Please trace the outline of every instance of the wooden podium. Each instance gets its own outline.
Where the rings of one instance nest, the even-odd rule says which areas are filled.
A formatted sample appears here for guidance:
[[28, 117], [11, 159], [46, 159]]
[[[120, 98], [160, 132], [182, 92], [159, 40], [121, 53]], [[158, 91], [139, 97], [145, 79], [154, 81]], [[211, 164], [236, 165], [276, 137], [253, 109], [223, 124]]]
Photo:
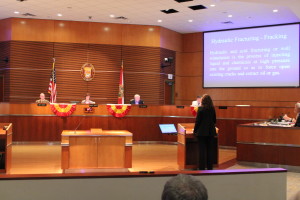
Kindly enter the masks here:
[[[178, 124], [178, 136], [177, 140], [178, 144], [178, 151], [177, 155], [178, 165], [180, 170], [189, 169], [197, 169], [198, 167], [198, 162], [199, 156], [198, 154], [199, 150], [198, 139], [193, 133], [194, 123], [180, 123], [182, 124]], [[218, 165], [218, 137], [215, 137], [214, 148], [214, 165]]]
[[61, 167], [64, 172], [68, 169], [117, 169], [132, 168], [132, 135], [129, 131], [121, 130], [112, 130], [92, 129], [90, 130], [79, 130], [75, 131], [65, 130], [61, 133], [62, 139], [61, 144], [62, 148]]
[[9, 173], [11, 168], [12, 147], [12, 123], [0, 123], [0, 164], [0, 173]]

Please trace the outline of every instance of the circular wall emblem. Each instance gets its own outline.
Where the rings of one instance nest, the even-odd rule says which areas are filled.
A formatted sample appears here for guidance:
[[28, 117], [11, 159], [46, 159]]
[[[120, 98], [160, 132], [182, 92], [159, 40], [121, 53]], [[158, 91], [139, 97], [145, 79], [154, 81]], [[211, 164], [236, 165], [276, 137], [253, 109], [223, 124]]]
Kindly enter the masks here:
[[95, 69], [93, 65], [89, 63], [85, 63], [81, 68], [80, 74], [81, 72], [81, 77], [86, 81], [90, 81], [94, 78], [95, 74]]

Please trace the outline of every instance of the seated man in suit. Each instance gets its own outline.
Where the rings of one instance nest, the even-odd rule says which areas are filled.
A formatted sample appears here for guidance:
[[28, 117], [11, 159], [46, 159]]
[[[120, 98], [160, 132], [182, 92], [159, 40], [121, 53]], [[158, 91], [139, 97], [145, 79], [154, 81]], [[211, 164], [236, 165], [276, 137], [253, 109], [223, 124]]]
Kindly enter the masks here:
[[49, 101], [45, 99], [45, 94], [43, 93], [40, 94], [40, 99], [36, 100], [36, 103], [49, 103]]
[[197, 107], [201, 106], [201, 96], [197, 96], [197, 97], [196, 101], [194, 101], [192, 102], [192, 106]]
[[139, 94], [135, 94], [134, 97], [134, 99], [130, 100], [130, 104], [136, 104], [136, 105], [140, 104], [144, 104], [144, 101], [140, 99], [140, 95]]
[[95, 102], [90, 100], [90, 95], [88, 92], [85, 97], [85, 100], [81, 100], [83, 101], [80, 103], [85, 104], [95, 104]]

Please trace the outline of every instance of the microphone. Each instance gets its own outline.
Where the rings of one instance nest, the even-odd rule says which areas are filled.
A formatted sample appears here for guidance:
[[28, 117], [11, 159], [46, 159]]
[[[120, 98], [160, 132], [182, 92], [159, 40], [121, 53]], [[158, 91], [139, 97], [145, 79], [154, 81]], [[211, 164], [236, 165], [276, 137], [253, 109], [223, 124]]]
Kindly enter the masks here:
[[75, 128], [74, 133], [76, 134], [77, 129], [78, 129], [82, 122], [85, 116], [80, 120], [81, 121], [77, 124], [79, 125]]

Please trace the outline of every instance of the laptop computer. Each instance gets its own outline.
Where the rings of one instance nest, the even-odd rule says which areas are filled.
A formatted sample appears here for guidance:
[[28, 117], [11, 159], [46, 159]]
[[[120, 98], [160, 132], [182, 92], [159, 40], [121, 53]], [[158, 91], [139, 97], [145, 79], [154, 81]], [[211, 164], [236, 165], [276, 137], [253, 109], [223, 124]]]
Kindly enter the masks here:
[[174, 124], [159, 124], [160, 129], [163, 135], [164, 134], [177, 134], [177, 129], [176, 129]]

